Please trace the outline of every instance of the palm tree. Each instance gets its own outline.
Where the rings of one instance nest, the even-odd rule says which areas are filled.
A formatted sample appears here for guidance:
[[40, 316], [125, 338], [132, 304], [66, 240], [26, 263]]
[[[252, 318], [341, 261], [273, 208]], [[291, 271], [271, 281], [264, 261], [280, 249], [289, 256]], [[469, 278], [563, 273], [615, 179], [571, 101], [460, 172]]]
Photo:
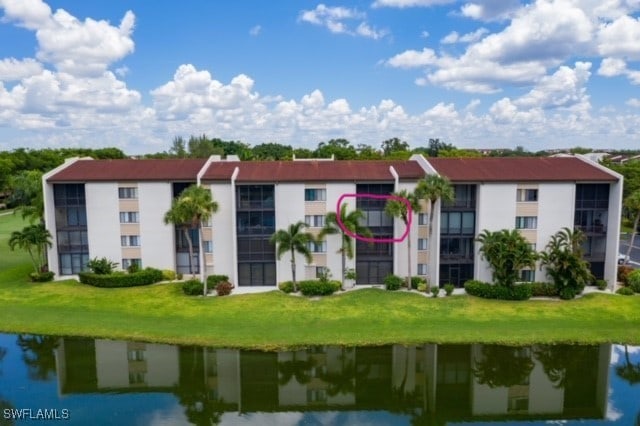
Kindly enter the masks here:
[[345, 229], [353, 234], [366, 237], [371, 237], [372, 233], [367, 227], [362, 225], [361, 222], [365, 217], [364, 213], [357, 209], [347, 213], [347, 204], [343, 203], [340, 209], [340, 220], [342, 227], [339, 225], [337, 212], [330, 212], [326, 214], [324, 226], [320, 233], [320, 238], [324, 238], [324, 236], [329, 235], [340, 234], [341, 238], [341, 244], [338, 252], [341, 253], [342, 266], [341, 271], [341, 287], [344, 291], [344, 287], [346, 264], [346, 258], [353, 259], [354, 255], [354, 250], [352, 237], [345, 232]]
[[418, 182], [415, 193], [419, 199], [424, 199], [429, 202], [429, 231], [428, 236], [430, 239], [432, 231], [434, 214], [434, 209], [435, 203], [439, 200], [450, 202], [454, 201], [455, 197], [455, 191], [449, 180], [445, 177], [439, 175], [431, 174]]
[[624, 263], [627, 264], [630, 258], [631, 251], [634, 245], [634, 241], [637, 233], [638, 226], [640, 222], [640, 190], [636, 190], [625, 199], [624, 204], [627, 209], [631, 214], [635, 215], [633, 226], [631, 233], [631, 237], [625, 258]]
[[[409, 225], [410, 213], [412, 214], [420, 208], [418, 197], [415, 192], [411, 193], [404, 189], [393, 194], [394, 196], [403, 198], [407, 200], [408, 204], [402, 201], [392, 199], [388, 199], [384, 210], [387, 215], [400, 218], [408, 229]], [[407, 242], [408, 273], [407, 275], [407, 289], [411, 291], [411, 280], [412, 276], [411, 267], [411, 239], [409, 233], [406, 238]], [[409, 206], [411, 211], [409, 213]]]
[[525, 267], [533, 268], [538, 257], [531, 247], [518, 230], [511, 230], [489, 231], [485, 229], [479, 235], [476, 239], [481, 245], [480, 250], [483, 259], [487, 261], [493, 272], [493, 280], [498, 284], [509, 288], [513, 288], [519, 277], [519, 271]]
[[183, 191], [177, 199], [172, 203], [172, 207], [165, 215], [165, 223], [172, 223], [182, 228], [189, 243], [190, 265], [190, 271], [193, 275], [193, 269], [191, 263], [191, 259], [193, 255], [193, 244], [189, 234], [189, 229], [197, 229], [199, 234], [200, 246], [200, 271], [204, 285], [204, 295], [208, 294], [204, 255], [202, 248], [203, 235], [202, 228], [202, 224], [208, 221], [211, 217], [218, 209], [218, 204], [214, 201], [210, 190], [200, 186], [195, 185], [191, 185]]
[[307, 263], [311, 263], [313, 259], [307, 243], [314, 241], [313, 237], [310, 233], [302, 231], [308, 226], [304, 222], [300, 221], [289, 225], [288, 229], [281, 229], [275, 232], [270, 238], [270, 242], [277, 245], [277, 258], [280, 259], [285, 252], [290, 252], [291, 258], [292, 277], [293, 285], [293, 291], [297, 293], [295, 253], [299, 253], [304, 255]]
[[47, 247], [52, 247], [51, 239], [52, 237], [48, 230], [41, 224], [26, 226], [22, 231], [13, 231], [8, 242], [10, 249], [13, 250], [17, 247], [28, 252], [33, 263], [35, 273], [40, 273], [46, 262], [45, 256]]

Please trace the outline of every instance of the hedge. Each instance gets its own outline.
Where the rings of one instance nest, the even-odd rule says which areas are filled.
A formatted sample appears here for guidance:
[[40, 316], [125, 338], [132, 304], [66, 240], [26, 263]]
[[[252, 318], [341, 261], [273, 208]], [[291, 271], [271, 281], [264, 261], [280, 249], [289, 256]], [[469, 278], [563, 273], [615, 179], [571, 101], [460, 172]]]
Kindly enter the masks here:
[[306, 296], [321, 296], [328, 295], [332, 294], [337, 291], [341, 288], [341, 282], [333, 280], [303, 280], [298, 283], [299, 288], [302, 294]]
[[282, 291], [286, 293], [292, 293], [294, 288], [293, 283], [292, 281], [287, 281], [279, 283], [278, 288]]
[[33, 272], [29, 274], [30, 280], [33, 282], [48, 282], [53, 280], [54, 276], [54, 272], [50, 271], [46, 271], [48, 272], [38, 272], [40, 273]]
[[122, 273], [102, 274], [97, 274], [89, 272], [82, 272], [78, 274], [81, 283], [91, 285], [97, 287], [108, 288], [129, 287], [147, 285], [159, 282], [163, 280], [163, 276], [162, 271], [152, 268], [148, 268], [134, 273], [126, 274]]
[[204, 285], [200, 280], [196, 279], [189, 279], [191, 280], [184, 281], [181, 286], [184, 294], [194, 296], [203, 295], [204, 289]]
[[558, 297], [558, 289], [554, 283], [544, 282], [531, 282], [532, 292], [532, 297]]
[[219, 283], [224, 282], [229, 282], [229, 277], [226, 275], [209, 275], [207, 278], [207, 284], [208, 288], [215, 288]]
[[467, 294], [488, 299], [513, 300], [528, 300], [532, 295], [532, 285], [527, 283], [518, 284], [511, 288], [499, 285], [495, 285], [488, 283], [475, 280], [471, 280], [466, 282], [464, 286]]
[[636, 293], [640, 293], [640, 269], [636, 270], [635, 270], [628, 275], [628, 286]]
[[385, 276], [384, 282], [385, 288], [392, 291], [400, 289], [400, 287], [404, 284], [404, 280], [400, 277], [391, 274], [386, 277]]

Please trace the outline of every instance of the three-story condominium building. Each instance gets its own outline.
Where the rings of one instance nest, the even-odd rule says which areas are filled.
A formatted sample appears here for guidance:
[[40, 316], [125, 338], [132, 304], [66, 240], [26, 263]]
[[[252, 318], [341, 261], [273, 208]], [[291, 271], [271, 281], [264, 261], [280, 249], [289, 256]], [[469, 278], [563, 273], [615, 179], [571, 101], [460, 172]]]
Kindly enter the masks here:
[[[436, 204], [432, 213], [425, 202], [414, 215], [407, 238], [411, 238], [411, 274], [424, 277], [431, 283], [462, 285], [470, 278], [491, 281], [491, 270], [479, 254], [479, 245], [474, 238], [483, 230], [518, 229], [537, 251], [544, 250], [551, 236], [564, 227], [581, 229], [587, 236], [583, 249], [595, 276], [615, 283], [623, 177], [581, 156], [561, 158], [426, 158], [416, 154], [406, 161], [336, 161], [318, 160], [243, 162], [231, 156], [224, 160], [217, 156], [206, 159], [130, 160], [72, 159], [43, 176], [46, 225], [54, 239], [48, 260], [50, 269], [60, 275], [78, 274], [90, 258], [103, 256], [120, 263], [122, 269], [134, 264], [189, 273], [190, 266], [200, 273], [228, 275], [235, 286], [273, 286], [292, 277], [289, 254], [278, 260], [269, 238], [275, 231], [302, 220], [316, 236], [323, 227], [326, 213], [336, 211], [338, 201], [363, 211], [364, 220], [377, 242], [355, 241], [355, 257], [347, 260], [347, 268], [356, 270], [355, 285], [381, 283], [387, 274], [407, 275], [407, 240], [393, 243], [406, 232], [405, 224], [384, 214], [385, 199], [370, 196], [388, 195], [403, 189], [414, 190], [419, 180], [429, 173], [446, 176], [454, 186], [455, 201]], [[203, 227], [202, 240], [194, 229], [190, 234], [196, 248], [191, 262], [184, 232], [163, 222], [173, 199], [192, 183], [208, 188], [220, 208]], [[328, 271], [338, 278], [341, 270], [340, 235], [331, 235], [309, 246], [314, 261], [307, 265], [301, 256], [296, 263], [296, 277], [314, 278]], [[521, 270], [522, 281], [546, 281], [544, 269]]]

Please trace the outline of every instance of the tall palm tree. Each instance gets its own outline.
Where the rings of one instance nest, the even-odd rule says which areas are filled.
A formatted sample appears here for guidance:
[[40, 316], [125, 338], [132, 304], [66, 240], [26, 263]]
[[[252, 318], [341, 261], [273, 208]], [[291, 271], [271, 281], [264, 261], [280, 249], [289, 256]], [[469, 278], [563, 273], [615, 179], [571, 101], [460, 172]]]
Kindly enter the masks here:
[[[352, 237], [344, 232], [343, 228], [339, 226], [337, 212], [330, 212], [326, 214], [324, 226], [320, 233], [320, 238], [324, 238], [324, 236], [329, 235], [340, 234], [341, 238], [341, 245], [338, 251], [341, 255], [342, 266], [341, 271], [341, 287], [344, 291], [344, 287], [346, 264], [346, 258], [353, 259], [354, 255], [354, 250]], [[373, 233], [366, 227], [360, 223], [365, 217], [364, 213], [358, 209], [348, 212], [346, 202], [340, 206], [340, 221], [345, 228], [353, 234], [366, 237], [371, 237]]]
[[631, 237], [625, 258], [624, 262], [625, 264], [629, 261], [632, 248], [633, 248], [635, 239], [637, 232], [638, 226], [640, 222], [640, 190], [636, 190], [625, 199], [624, 204], [627, 209], [634, 217], [633, 227], [631, 233]]
[[277, 258], [280, 259], [284, 253], [290, 252], [291, 258], [291, 263], [293, 287], [293, 291], [297, 293], [296, 271], [295, 254], [299, 253], [305, 256], [307, 263], [311, 263], [313, 259], [307, 243], [314, 241], [313, 235], [303, 230], [307, 227], [306, 223], [300, 221], [289, 225], [288, 229], [281, 229], [275, 232], [270, 238], [270, 242], [277, 245]]
[[[404, 189], [392, 195], [403, 198], [407, 200], [409, 204], [395, 199], [388, 199], [384, 209], [386, 214], [393, 217], [400, 218], [408, 229], [410, 216], [408, 215], [420, 209], [418, 197], [415, 192], [409, 192], [405, 189]], [[411, 291], [411, 280], [412, 276], [411, 267], [411, 239], [409, 233], [406, 238], [407, 242], [408, 273], [407, 275], [407, 289]], [[409, 206], [411, 211], [409, 213]]]
[[52, 237], [48, 230], [41, 224], [26, 226], [22, 231], [13, 231], [10, 237], [8, 243], [11, 250], [18, 248], [25, 250], [28, 252], [33, 264], [35, 273], [40, 273], [46, 262], [45, 256], [47, 247], [52, 247], [51, 237]]
[[193, 269], [191, 263], [191, 259], [193, 255], [193, 243], [189, 233], [189, 229], [197, 229], [199, 234], [200, 246], [200, 271], [204, 285], [204, 296], [208, 293], [204, 256], [204, 252], [202, 248], [203, 237], [202, 224], [208, 221], [211, 217], [218, 209], [218, 204], [214, 201], [210, 190], [200, 186], [195, 185], [191, 185], [183, 191], [173, 203], [171, 208], [165, 215], [165, 223], [172, 223], [182, 228], [190, 247], [190, 271], [193, 275]]
[[455, 201], [455, 194], [453, 186], [447, 178], [439, 175], [430, 174], [418, 182], [415, 192], [418, 198], [426, 200], [429, 204], [429, 232], [428, 236], [430, 239], [432, 231], [434, 214], [434, 209], [435, 203], [439, 200], [447, 202]]

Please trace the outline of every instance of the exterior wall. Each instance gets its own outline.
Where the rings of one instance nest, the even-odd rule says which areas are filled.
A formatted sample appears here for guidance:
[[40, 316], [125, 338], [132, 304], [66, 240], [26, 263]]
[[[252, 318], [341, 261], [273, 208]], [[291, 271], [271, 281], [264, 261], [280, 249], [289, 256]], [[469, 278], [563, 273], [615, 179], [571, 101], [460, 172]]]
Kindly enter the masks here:
[[[490, 183], [490, 184], [477, 184], [477, 203], [476, 230], [479, 235], [483, 230], [496, 231], [503, 229], [512, 229], [515, 227], [516, 207], [516, 197], [517, 183]], [[486, 260], [482, 259], [479, 250], [480, 245], [476, 242], [475, 247], [475, 271], [474, 276], [479, 280], [488, 282], [492, 282], [492, 272]]]
[[47, 251], [47, 259], [49, 270], [59, 274], [60, 270], [59, 265], [58, 249], [55, 214], [53, 184], [47, 184], [43, 176], [44, 215], [46, 228], [50, 233], [52, 237], [52, 246]]
[[163, 219], [166, 212], [170, 209], [172, 200], [172, 187], [170, 183], [162, 182], [147, 182], [138, 184], [138, 197], [140, 213], [140, 221], [139, 225], [141, 244], [142, 266], [163, 269], [175, 270], [175, 254], [174, 227], [170, 225], [165, 225]]
[[237, 263], [234, 255], [236, 250], [235, 205], [235, 199], [232, 185], [228, 183], [211, 183], [210, 187], [212, 194], [213, 200], [218, 203], [218, 211], [213, 215], [211, 220], [213, 237], [213, 264], [211, 268], [207, 267], [207, 274], [217, 274], [228, 275], [232, 281], [232, 284], [237, 285]]
[[[575, 183], [542, 183], [539, 185], [538, 198], [539, 212], [538, 212], [536, 249], [538, 252], [543, 251], [550, 240], [550, 238], [564, 227], [573, 228], [574, 224], [575, 202]], [[536, 281], [547, 281], [549, 280], [546, 274], [546, 268], [536, 270]]]
[[87, 218], [87, 233], [89, 248], [90, 258], [100, 257], [105, 257], [113, 261], [120, 263], [122, 260], [122, 254], [120, 238], [121, 232], [119, 213], [118, 184], [114, 182], [107, 183], [85, 183], [85, 191]]
[[620, 222], [622, 206], [623, 192], [623, 179], [621, 175], [618, 175], [620, 180], [616, 183], [610, 185], [609, 200], [606, 249], [604, 277], [608, 284], [608, 288], [613, 290], [617, 281], [617, 257], [620, 245]]
[[[411, 245], [411, 276], [417, 276], [418, 252], [418, 212], [412, 212], [412, 218], [409, 234], [403, 242], [394, 244], [394, 270], [395, 274], [405, 278], [408, 274], [407, 243], [410, 238]], [[397, 218], [394, 220], [395, 238], [399, 238], [406, 231], [405, 226], [401, 219]], [[416, 182], [400, 182], [397, 186], [397, 191], [406, 190], [409, 192], [413, 192], [416, 186]]]
[[[300, 221], [304, 221], [305, 211], [304, 191], [305, 185], [301, 183], [283, 183], [275, 185], [275, 230], [286, 229], [289, 225]], [[276, 260], [276, 283], [292, 280], [291, 265], [291, 256], [289, 252], [282, 256], [280, 260]], [[296, 278], [299, 280], [305, 278], [305, 267], [306, 261], [303, 256], [296, 254]]]

